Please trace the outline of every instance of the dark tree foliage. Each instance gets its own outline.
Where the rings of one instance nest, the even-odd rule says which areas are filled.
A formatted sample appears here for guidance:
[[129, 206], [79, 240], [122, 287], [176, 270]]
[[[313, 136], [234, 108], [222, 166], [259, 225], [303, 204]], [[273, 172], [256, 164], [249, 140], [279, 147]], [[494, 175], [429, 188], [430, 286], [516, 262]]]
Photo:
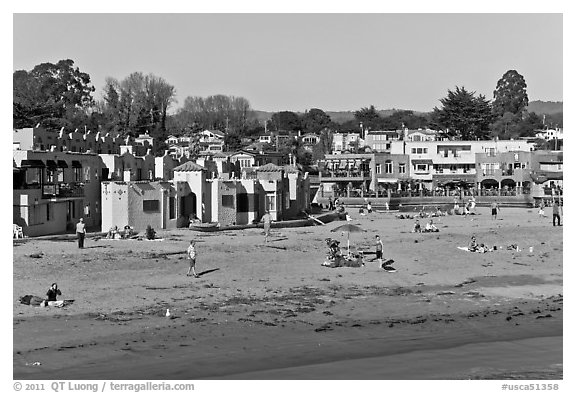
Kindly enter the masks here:
[[404, 127], [411, 129], [425, 128], [428, 127], [429, 121], [426, 117], [414, 114], [413, 111], [405, 110], [400, 111], [396, 111], [391, 115], [387, 117], [382, 118], [379, 129], [384, 130], [396, 130], [401, 129]]
[[90, 83], [90, 76], [86, 73], [80, 71], [78, 67], [74, 67], [74, 62], [68, 58], [67, 60], [61, 60], [55, 64], [49, 63], [43, 63], [36, 66], [29, 72], [22, 70], [14, 71], [13, 76], [13, 128], [32, 127], [39, 123], [43, 126], [50, 128], [68, 127], [77, 126], [86, 120], [88, 110], [94, 103], [92, 95], [95, 89]]
[[528, 96], [526, 91], [527, 87], [524, 77], [515, 70], [508, 70], [497, 83], [496, 89], [494, 92], [494, 99], [492, 103], [493, 112], [497, 116], [502, 116], [507, 112], [512, 114], [519, 118], [528, 105]]
[[354, 112], [354, 116], [358, 124], [361, 123], [364, 129], [378, 129], [378, 124], [381, 119], [374, 106], [370, 104], [370, 107], [364, 107], [359, 110]]
[[241, 148], [241, 138], [239, 134], [230, 132], [230, 133], [225, 134], [224, 139], [224, 143], [226, 151], [235, 151]]
[[439, 100], [442, 105], [441, 109], [435, 107], [433, 113], [434, 124], [443, 129], [447, 130], [447, 135], [452, 138], [463, 140], [489, 139], [490, 133], [490, 127], [493, 117], [490, 102], [482, 95], [475, 96], [475, 92], [469, 92], [463, 87], [456, 87], [455, 91], [448, 90], [448, 96]]
[[273, 114], [270, 123], [274, 131], [284, 130], [289, 131], [295, 131], [302, 130], [301, 122], [299, 117], [296, 113], [289, 111], [282, 111]]
[[323, 128], [331, 126], [331, 121], [330, 116], [326, 114], [323, 110], [315, 108], [305, 112], [301, 119], [301, 124], [303, 131], [308, 132], [315, 133], [319, 133]]

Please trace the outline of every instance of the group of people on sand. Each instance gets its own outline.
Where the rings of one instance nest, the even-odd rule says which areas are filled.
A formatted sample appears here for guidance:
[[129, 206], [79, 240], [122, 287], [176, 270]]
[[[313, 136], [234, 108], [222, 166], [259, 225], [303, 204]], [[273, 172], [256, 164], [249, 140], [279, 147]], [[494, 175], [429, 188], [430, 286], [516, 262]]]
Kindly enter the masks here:
[[472, 234], [468, 247], [468, 251], [473, 252], [483, 253], [491, 251], [493, 251], [494, 250], [490, 248], [484, 244], [478, 244], [475, 236], [473, 235]]
[[412, 233], [431, 232], [439, 232], [439, 230], [434, 224], [433, 220], [431, 219], [427, 222], [423, 229], [420, 223], [418, 219], [417, 219], [414, 224], [413, 228]]
[[466, 216], [471, 215], [475, 215], [476, 213], [476, 200], [474, 196], [472, 196], [465, 204], [464, 202], [463, 210], [464, 211], [460, 212], [460, 203], [458, 199], [454, 199], [454, 214], [457, 215], [462, 215]]
[[119, 231], [118, 226], [114, 225], [116, 226], [111, 227], [108, 232], [106, 236], [107, 239], [129, 239], [132, 235], [133, 237], [134, 232], [133, 228], [129, 225], [124, 226], [124, 230], [123, 231]]

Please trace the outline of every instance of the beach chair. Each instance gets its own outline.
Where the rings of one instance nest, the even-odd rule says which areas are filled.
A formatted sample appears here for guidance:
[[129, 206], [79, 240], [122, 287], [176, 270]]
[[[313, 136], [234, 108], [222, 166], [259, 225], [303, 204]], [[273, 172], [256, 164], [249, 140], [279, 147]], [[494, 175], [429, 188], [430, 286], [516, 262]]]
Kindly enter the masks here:
[[13, 238], [17, 238], [16, 239], [20, 238], [24, 238], [23, 231], [22, 227], [16, 224], [13, 224]]

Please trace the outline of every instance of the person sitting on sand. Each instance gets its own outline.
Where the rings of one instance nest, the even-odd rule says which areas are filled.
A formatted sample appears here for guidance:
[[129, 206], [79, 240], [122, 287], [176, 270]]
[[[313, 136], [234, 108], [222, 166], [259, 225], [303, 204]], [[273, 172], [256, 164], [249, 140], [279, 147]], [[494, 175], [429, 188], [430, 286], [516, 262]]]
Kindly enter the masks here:
[[325, 241], [329, 248], [328, 255], [329, 259], [333, 259], [341, 255], [340, 247], [339, 246], [340, 242], [336, 240], [330, 239], [332, 238], [327, 238]]
[[421, 226], [418, 219], [417, 221], [416, 219], [412, 232], [413, 233], [419, 232], [418, 233], [422, 232], [422, 230]]
[[114, 239], [116, 235], [118, 232], [118, 228], [115, 224], [115, 226], [111, 227], [108, 232], [106, 236], [107, 239]]
[[477, 251], [479, 247], [476, 241], [476, 240], [475, 236], [472, 236], [468, 247], [468, 250], [472, 252], [476, 252]]
[[433, 223], [433, 219], [429, 220], [425, 227], [425, 232], [439, 232], [439, 230]]
[[442, 215], [441, 211], [438, 206], [435, 211], [431, 214], [431, 217], [438, 217]]
[[482, 243], [478, 248], [476, 251], [476, 252], [485, 253], [491, 251], [491, 249], [489, 247]]
[[58, 288], [57, 283], [52, 283], [51, 287], [49, 289], [46, 294], [46, 297], [44, 302], [44, 306], [53, 306], [60, 307], [64, 304], [62, 300], [58, 301], [56, 296], [61, 296], [62, 294], [60, 290]]
[[124, 227], [124, 231], [123, 238], [128, 239], [126, 238], [130, 238], [133, 234], [133, 228], [129, 225], [125, 225]]

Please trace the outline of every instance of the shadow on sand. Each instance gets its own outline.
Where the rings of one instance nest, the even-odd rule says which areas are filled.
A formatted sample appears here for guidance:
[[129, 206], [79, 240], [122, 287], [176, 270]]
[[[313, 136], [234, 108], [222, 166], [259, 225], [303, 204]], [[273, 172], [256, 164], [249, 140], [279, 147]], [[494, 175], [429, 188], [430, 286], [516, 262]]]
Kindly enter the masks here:
[[206, 270], [202, 272], [198, 273], [199, 278], [200, 277], [206, 274], [211, 273], [215, 271], [217, 271], [221, 269], [219, 268], [214, 268], [216, 269], [212, 269]]

